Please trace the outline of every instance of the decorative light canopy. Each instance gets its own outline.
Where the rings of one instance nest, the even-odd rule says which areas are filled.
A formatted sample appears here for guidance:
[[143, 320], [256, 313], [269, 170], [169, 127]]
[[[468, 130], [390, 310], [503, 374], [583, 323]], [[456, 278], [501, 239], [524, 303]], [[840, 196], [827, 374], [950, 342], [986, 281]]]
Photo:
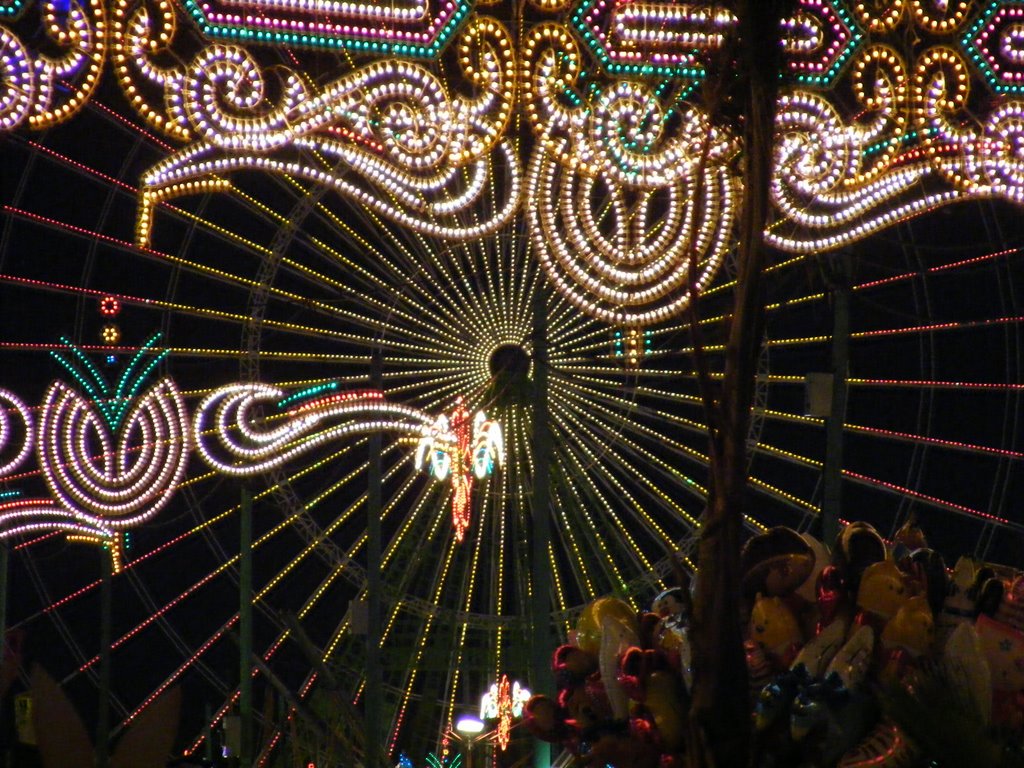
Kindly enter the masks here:
[[[386, 6], [319, 0], [186, 0], [187, 16], [170, 2], [73, 0], [65, 13], [44, 0], [0, 4], [0, 130], [41, 129], [68, 119], [91, 97], [109, 52], [115, 76], [142, 120], [185, 145], [145, 173], [141, 181], [137, 242], [147, 244], [157, 206], [181, 195], [232, 191], [231, 175], [247, 169], [320, 184], [402, 227], [439, 239], [465, 240], [488, 236], [521, 213], [552, 285], [580, 310], [617, 327], [645, 327], [679, 314], [712, 281], [734, 237], [733, 223], [741, 198], [736, 131], [687, 99], [720, 63], [737, 19], [723, 3], [536, 0], [541, 19], [524, 29], [517, 44], [503, 25], [466, 0], [415, 0]], [[835, 0], [801, 0], [779, 31], [787, 73], [779, 105], [769, 244], [799, 254], [839, 248], [939, 205], [976, 197], [1024, 198], [1020, 133], [1024, 112], [1020, 43], [1021, 0], [892, 0], [882, 4]], [[343, 48], [363, 55], [349, 70], [320, 83], [295, 60], [272, 71], [278, 85], [243, 45]], [[533, 136], [531, 157], [518, 157], [506, 134], [518, 98]], [[443, 63], [438, 54], [457, 34], [457, 72]], [[35, 49], [33, 19], [62, 55]], [[190, 15], [204, 33], [188, 32]]]
[[185, 6], [206, 36], [240, 42], [321, 48], [343, 48], [353, 52], [428, 58], [438, 57], [473, 7], [471, 0], [417, 0], [388, 4], [305, 0], [185, 0]]

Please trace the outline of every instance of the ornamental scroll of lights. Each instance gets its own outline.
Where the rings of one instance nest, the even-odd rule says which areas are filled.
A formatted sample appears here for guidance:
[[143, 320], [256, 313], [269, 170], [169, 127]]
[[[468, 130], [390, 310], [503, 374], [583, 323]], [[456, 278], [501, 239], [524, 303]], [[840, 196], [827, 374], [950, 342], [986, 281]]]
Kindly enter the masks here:
[[[725, 4], [592, 0], [534, 0], [531, 21], [513, 35], [499, 20], [501, 5], [467, 0], [410, 0], [386, 5], [328, 0], [62, 0], [0, 0], [0, 130], [41, 130], [67, 120], [90, 99], [107, 67], [139, 118], [180, 145], [141, 177], [137, 240], [147, 243], [161, 202], [213, 190], [230, 195], [235, 173], [252, 170], [324, 186], [397, 226], [439, 239], [468, 240], [489, 236], [520, 216], [526, 221], [539, 259], [555, 288], [580, 310], [618, 327], [643, 327], [684, 311], [691, 293], [710, 284], [734, 238], [734, 219], [742, 198], [737, 130], [701, 107], [701, 85], [720, 68], [737, 20]], [[786, 58], [776, 131], [768, 243], [786, 252], [809, 253], [838, 248], [943, 204], [971, 198], [1024, 199], [1024, 56], [1020, 31], [1024, 0], [801, 0], [779, 31]], [[298, 54], [345, 51], [343, 71], [304, 68]], [[288, 64], [262, 65], [276, 48], [288, 48]]]
[[[384, 432], [415, 442], [419, 458], [427, 444], [433, 464], [462, 468], [471, 462], [476, 477], [483, 479], [504, 460], [500, 427], [478, 412], [472, 430], [449, 429], [447, 416], [435, 417], [411, 407], [388, 402], [381, 392], [371, 391], [310, 396], [308, 391], [290, 394], [266, 384], [232, 384], [217, 389], [205, 397], [190, 419], [181, 393], [171, 379], [164, 378], [144, 389], [144, 383], [165, 353], [141, 363], [153, 342], [142, 348], [116, 383], [110, 385], [77, 347], [65, 342], [68, 352], [53, 355], [76, 378], [77, 388], [59, 380], [51, 383], [38, 409], [31, 409], [14, 393], [0, 388], [0, 479], [9, 485], [34, 473], [14, 473], [33, 453], [50, 495], [43, 498], [22, 498], [16, 490], [0, 493], [0, 538], [65, 532], [69, 539], [107, 546], [116, 570], [121, 568], [124, 533], [158, 513], [172, 498], [184, 476], [192, 447], [216, 471], [234, 477], [252, 476], [302, 456], [321, 445], [372, 432]], [[433, 473], [438, 480], [451, 479], [453, 499], [463, 500], [454, 526], [460, 542], [469, 523], [469, 480], [454, 471], [441, 473], [435, 465]], [[468, 459], [461, 454], [463, 442], [473, 447]]]

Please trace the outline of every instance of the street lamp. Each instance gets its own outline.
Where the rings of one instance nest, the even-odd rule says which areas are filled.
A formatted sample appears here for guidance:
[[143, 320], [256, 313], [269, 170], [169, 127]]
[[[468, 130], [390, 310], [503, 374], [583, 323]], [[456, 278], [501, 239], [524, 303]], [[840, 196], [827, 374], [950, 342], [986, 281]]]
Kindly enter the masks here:
[[476, 744], [493, 736], [495, 732], [491, 731], [485, 732], [485, 725], [481, 719], [471, 715], [466, 715], [459, 718], [455, 723], [454, 730], [450, 731], [450, 736], [463, 745], [466, 758], [465, 768], [473, 768], [473, 749]]

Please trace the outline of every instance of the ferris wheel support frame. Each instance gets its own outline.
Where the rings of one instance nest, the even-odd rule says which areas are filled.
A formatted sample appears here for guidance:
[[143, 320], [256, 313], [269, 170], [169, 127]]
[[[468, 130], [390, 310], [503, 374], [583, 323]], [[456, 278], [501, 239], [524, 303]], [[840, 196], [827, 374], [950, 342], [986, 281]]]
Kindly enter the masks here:
[[[548, 347], [546, 313], [547, 292], [541, 283], [533, 296], [533, 330], [534, 382], [532, 423], [533, 435], [533, 495], [531, 573], [533, 584], [531, 599], [531, 688], [535, 694], [552, 692], [550, 683], [551, 595], [552, 583], [549, 558], [551, 515], [549, 468], [551, 457], [551, 438], [548, 396]], [[535, 768], [547, 768], [551, 765], [549, 743], [535, 737], [533, 764]]]
[[842, 509], [842, 475], [844, 432], [848, 389], [850, 304], [852, 267], [849, 253], [845, 251], [823, 260], [826, 279], [832, 291], [833, 303], [833, 325], [831, 357], [832, 380], [830, 409], [825, 421], [826, 441], [823, 471], [823, 496], [821, 510], [821, 533], [823, 542], [833, 543], [839, 535]]

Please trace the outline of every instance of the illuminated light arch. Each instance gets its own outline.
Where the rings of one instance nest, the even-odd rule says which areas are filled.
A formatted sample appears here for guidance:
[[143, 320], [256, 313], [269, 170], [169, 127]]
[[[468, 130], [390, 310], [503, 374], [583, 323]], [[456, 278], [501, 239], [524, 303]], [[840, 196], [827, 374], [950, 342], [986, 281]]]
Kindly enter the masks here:
[[[908, 52], [906, 41], [914, 37], [906, 25], [921, 24], [908, 2], [871, 3], [872, 6], [902, 7], [901, 15], [892, 22], [891, 28], [872, 30], [870, 45], [862, 43], [836, 75], [844, 100], [811, 83], [784, 92], [790, 105], [816, 103], [816, 99], [831, 104], [838, 130], [834, 139], [821, 145], [827, 150], [816, 156], [810, 151], [797, 161], [796, 154], [786, 155], [795, 160], [786, 172], [793, 172], [799, 161], [809, 170], [821, 161], [824, 176], [830, 168], [832, 153], [841, 161], [842, 174], [836, 187], [826, 187], [824, 199], [816, 199], [809, 191], [818, 176], [808, 175], [786, 179], [786, 189], [811, 196], [807, 213], [818, 217], [805, 227], [776, 208], [777, 218], [769, 236], [783, 248], [806, 255], [854, 241], [853, 236], [864, 237], [931, 207], [977, 197], [1002, 197], [1012, 187], [1012, 176], [1017, 173], [1012, 155], [1001, 159], [999, 152], [1009, 151], [1015, 131], [1014, 123], [1019, 113], [1019, 102], [1014, 97], [999, 101], [998, 140], [983, 152], [972, 140], [981, 133], [960, 137], [933, 132], [942, 123], [944, 101], [955, 103], [955, 98], [935, 99], [930, 90], [936, 83], [918, 77], [918, 61], [926, 50], [922, 46]], [[557, 585], [560, 610], [570, 611], [579, 600], [571, 595], [580, 590], [583, 593], [620, 589], [620, 581], [630, 579], [638, 570], [654, 567], [661, 549], [641, 542], [635, 547], [628, 538], [650, 525], [639, 518], [612, 519], [623, 493], [623, 485], [632, 490], [641, 487], [635, 504], [629, 499], [628, 507], [650, 514], [662, 524], [666, 519], [681, 521], [689, 510], [699, 509], [699, 502], [689, 503], [688, 493], [700, 494], [699, 474], [678, 479], [679, 468], [703, 461], [699, 448], [681, 447], [680, 433], [701, 431], [699, 409], [691, 391], [687, 390], [688, 375], [661, 363], [666, 348], [679, 349], [686, 328], [674, 328], [675, 334], [653, 325], [653, 354], [645, 358], [636, 372], [637, 380], [652, 385], [655, 395], [647, 400], [643, 394], [638, 397], [639, 409], [632, 411], [618, 400], [624, 387], [612, 383], [609, 363], [622, 365], [626, 358], [601, 357], [602, 343], [613, 331], [574, 317], [568, 329], [560, 326], [566, 318], [582, 314], [579, 310], [559, 303], [557, 311], [549, 320], [558, 337], [555, 345], [571, 351], [571, 360], [558, 362], [568, 374], [556, 386], [560, 388], [559, 434], [566, 438], [558, 447], [561, 464], [570, 474], [573, 467], [584, 477], [564, 492], [559, 521], [568, 521], [567, 529], [558, 531], [559, 544], [568, 553], [576, 547], [589, 552], [586, 564], [579, 565], [570, 556], [551, 565], [560, 580]], [[350, 200], [340, 203], [330, 193], [322, 200], [310, 191], [316, 187], [276, 173], [273, 183], [262, 187], [251, 176], [242, 173], [236, 187], [212, 178], [208, 187], [192, 187], [195, 193], [220, 187], [231, 192], [232, 198], [223, 208], [212, 198], [201, 201], [214, 203], [205, 209], [165, 207], [161, 215], [209, 236], [217, 247], [236, 251], [243, 266], [235, 263], [223, 270], [219, 263], [206, 262], [198, 249], [189, 252], [165, 248], [163, 252], [131, 250], [131, 243], [113, 241], [122, 234], [98, 223], [79, 222], [60, 210], [47, 211], [27, 198], [22, 203], [11, 201], [4, 214], [25, 227], [50, 228], [56, 238], [82, 238], [101, 247], [118, 248], [124, 259], [149, 258], [185, 271], [200, 280], [236, 288], [252, 278], [251, 263], [262, 257], [265, 244], [246, 227], [232, 222], [222, 210], [240, 208], [268, 230], [290, 220], [287, 204], [281, 207], [281, 197], [268, 193], [271, 186], [279, 193], [313, 197], [321, 224], [328, 224], [340, 233], [350, 220], [364, 215], [358, 205], [350, 205]], [[321, 225], [319, 234], [311, 234], [308, 240], [304, 231], [294, 237], [295, 250], [288, 253], [295, 263], [290, 277], [296, 278], [287, 288], [300, 285], [291, 297], [284, 291], [270, 292], [268, 301], [288, 306], [288, 310], [269, 316], [264, 327], [269, 332], [262, 347], [257, 343], [252, 354], [264, 360], [267, 369], [283, 358], [309, 367], [320, 364], [318, 354], [323, 354], [323, 348], [316, 349], [309, 338], [329, 339], [333, 343], [343, 337], [350, 339], [352, 328], [363, 329], [362, 321], [325, 304], [323, 295], [305, 277], [323, 278], [325, 285], [342, 292], [358, 277], [354, 270], [346, 271], [355, 261], [363, 265], [370, 261], [396, 264], [387, 278], [365, 290], [368, 297], [379, 296], [386, 288], [416, 276], [423, 265], [440, 276], [442, 285], [461, 285], [463, 280], [481, 281], [484, 267], [478, 264], [464, 272], [447, 271], [441, 262], [449, 261], [445, 245], [431, 238], [410, 238], [419, 244], [407, 247], [412, 256], [408, 259], [395, 255], [375, 239], [371, 245], [354, 239], [341, 243], [322, 233], [327, 227]], [[458, 640], [468, 660], [480, 626], [500, 627], [495, 633], [508, 632], [508, 624], [501, 624], [503, 607], [498, 594], [499, 607], [486, 609], [494, 615], [463, 618], [461, 611], [470, 611], [475, 607], [470, 596], [479, 596], [488, 575], [483, 571], [464, 577], [471, 587], [461, 587], [455, 574], [459, 556], [438, 548], [438, 560], [447, 570], [434, 581], [424, 579], [426, 586], [394, 613], [394, 637], [413, 625], [406, 611], [428, 618], [418, 628], [410, 669], [420, 672], [396, 683], [405, 702], [415, 702], [423, 690], [422, 684], [433, 644], [437, 642], [441, 626], [454, 617], [452, 626], [469, 625], [468, 641], [461, 635]], [[322, 513], [327, 520], [323, 527], [329, 532], [322, 542], [312, 537], [306, 540], [313, 554], [292, 550], [297, 564], [294, 569], [274, 574], [273, 583], [267, 583], [264, 595], [286, 582], [309, 561], [321, 557], [330, 562], [322, 584], [315, 584], [298, 607], [303, 617], [311, 616], [334, 595], [330, 589], [337, 583], [356, 584], [363, 574], [354, 560], [360, 554], [358, 539], [331, 538], [337, 529], [330, 528], [342, 515], [332, 518], [323, 510], [337, 497], [330, 496], [334, 489], [325, 482], [310, 501], [308, 508], [294, 505], [285, 508], [295, 512], [296, 519]], [[387, 356], [395, 358], [402, 373], [409, 372], [404, 386], [413, 387], [414, 375], [420, 383], [428, 379], [430, 392], [417, 401], [434, 414], [451, 403], [452, 389], [474, 390], [460, 379], [446, 388], [461, 359], [452, 355], [452, 350], [462, 350], [460, 334], [469, 337], [476, 328], [449, 334], [437, 327], [417, 328], [416, 343], [426, 346], [430, 354], [410, 361], [409, 349], [398, 343], [385, 348]], [[1014, 515], [1004, 515], [1002, 509], [991, 509], [983, 503], [966, 502], [933, 490], [915, 479], [902, 481], [890, 479], [884, 470], [851, 467], [844, 476], [855, 488], [874, 487], [885, 499], [899, 499], [899, 504], [920, 504], [931, 515], [954, 515], [967, 522], [982, 520], [993, 526], [992, 530], [1005, 531], [1015, 522]], [[938, 453], [958, 452], [972, 457], [997, 454], [1008, 462], [1020, 460], [1020, 451], [994, 439], [991, 445], [985, 445], [985, 439], [958, 439], [956, 434], [944, 435], [929, 424], [886, 430], [884, 425], [869, 418], [858, 421], [857, 435], [872, 435], [878, 444], [900, 443], [926, 450], [933, 458]], [[965, 381], [961, 371], [951, 369], [949, 373], [923, 370], [907, 375], [874, 369], [868, 380], [854, 381], [851, 385], [890, 395], [895, 390], [908, 392], [946, 391], [975, 398], [974, 391], [1019, 393], [1020, 383]], [[187, 295], [183, 290], [171, 302], [170, 297], [151, 295], [143, 285], [124, 287], [133, 311], [161, 311], [171, 318], [201, 318], [213, 327], [233, 327], [248, 321], [235, 307], [219, 305], [215, 300], [209, 303], [201, 296]], [[820, 424], [798, 412], [776, 407], [765, 418], [797, 426], [808, 439], [800, 447], [760, 443], [755, 449], [759, 460], [784, 462], [791, 472], [816, 472], [814, 451], [809, 447], [817, 436]], [[218, 560], [207, 571], [191, 565], [190, 579], [178, 592], [156, 605], [151, 615], [153, 621], [126, 631], [124, 647], [130, 647], [132, 637], [143, 635], [145, 629], [179, 610], [190, 610], [193, 597], [205, 587], [224, 577], [235, 566], [235, 551]], [[211, 512], [210, 518], [181, 533], [181, 538], [170, 536], [138, 563], [140, 579], [146, 578], [146, 569], [162, 557], [180, 557], [183, 563], [188, 561], [189, 545], [204, 548], [196, 543], [234, 512], [231, 500]], [[140, 17], [126, 18], [119, 38], [124, 57], [138, 56], [131, 64], [150, 66], [149, 43], [158, 43], [167, 30], [160, 19], [164, 8], [173, 8], [169, 4], [146, 2], [146, 10], [153, 25], [147, 38], [140, 32]], [[206, 655], [218, 642], [226, 642], [233, 624], [229, 606], [209, 626], [200, 644], [192, 645], [186, 655], [165, 663], [168, 681], [203, 670]], [[93, 180], [113, 171], [88, 167], [91, 161], [86, 153], [55, 145], [49, 136], [40, 137], [31, 151], [17, 147], [38, 157], [45, 155], [47, 162], [76, 179], [89, 175]], [[614, 84], [601, 79], [601, 72], [585, 50], [577, 63], [584, 76], [570, 87], [551, 78], [551, 92], [559, 88], [564, 108], [575, 98], [590, 109], [594, 90], [609, 90]], [[797, 485], [772, 484], [771, 474], [754, 475], [754, 491], [763, 499], [783, 500], [808, 517], [816, 513], [815, 498], [803, 494]], [[178, 352], [207, 362], [235, 359], [240, 348], [237, 343], [222, 343], [213, 334], [204, 339], [178, 338]], [[936, 318], [934, 323], [921, 324], [917, 329], [886, 329], [891, 334], [910, 333], [923, 346], [935, 340], [971, 333], [969, 322], [947, 323], [948, 318]], [[169, 115], [164, 92], [183, 93], [185, 65], [173, 62], [173, 54], [163, 60], [168, 63], [168, 73], [152, 70], [153, 84], [158, 93], [159, 115]], [[490, 556], [500, 573], [510, 574], [515, 569], [511, 528], [499, 530], [495, 524], [498, 515], [489, 510], [480, 528], [489, 524], [488, 535], [509, 545], [508, 554], [484, 547], [482, 557]], [[828, 342], [827, 332], [794, 333], [791, 337], [772, 340], [773, 349], [815, 350]], [[145, 135], [131, 112], [116, 115], [147, 157], [170, 148], [157, 149], [162, 138]], [[546, 126], [564, 130], [562, 124], [546, 114], [534, 137], [550, 137], [546, 146], [551, 155], [564, 159], [559, 153], [570, 148], [570, 143], [559, 143], [568, 133], [555, 131], [545, 134]], [[976, 67], [965, 56], [964, 78], [970, 83], [972, 104], [988, 104], [987, 83], [977, 77]], [[856, 232], [845, 222], [829, 229], [828, 222], [838, 212], [839, 219], [850, 205], [865, 211], [864, 222], [872, 226]], [[340, 665], [346, 661], [347, 628], [339, 624], [324, 652]], [[642, 411], [665, 420], [646, 434], [644, 428], [651, 423], [639, 418], [636, 424], [625, 424], [620, 430], [610, 411], [638, 414]], [[464, 82], [447, 60], [430, 63], [431, 70], [448, 87], [458, 88]], [[720, 275], [706, 287], [708, 300], [702, 307], [715, 311], [717, 297], [728, 296], [731, 283]], [[55, 283], [72, 282], [66, 277], [54, 277], [50, 286], [38, 289], [50, 301], [62, 291], [85, 296], [85, 286], [61, 286]], [[924, 281], [926, 290], [942, 290], [928, 285], [935, 275], [922, 268], [920, 276], [912, 268], [909, 275], [892, 275], [890, 270], [884, 277], [896, 281]], [[891, 42], [891, 48], [901, 52], [894, 63], [881, 54], [861, 71], [859, 68], [868, 51], [877, 51]], [[979, 124], [970, 122], [974, 117], [984, 118], [990, 108], [976, 109], [969, 121], [956, 114], [946, 116], [948, 122], [980, 132]], [[977, 266], [950, 267], [951, 281], [943, 287], [954, 287], [960, 277], [969, 280], [976, 274]], [[356, 362], [341, 355], [324, 354], [323, 364], [359, 366], [369, 358], [365, 354]], [[671, 102], [674, 95], [683, 92], [679, 81], [664, 89], [662, 102], [681, 113], [684, 105]], [[796, 151], [802, 129], [797, 127], [799, 120], [790, 121], [792, 129], [784, 138], [787, 153]], [[772, 387], [791, 388], [803, 386], [797, 376], [772, 375]], [[782, 259], [781, 274], [791, 274], [808, 262], [800, 256]], [[306, 328], [297, 328], [290, 312], [304, 312], [312, 307], [319, 313], [311, 322], [306, 314]], [[51, 609], [55, 615], [64, 605], [75, 602], [80, 595], [59, 593], [47, 602], [61, 603]], [[863, 77], [863, 97], [855, 96], [851, 111], [849, 78]], [[290, 342], [288, 351], [266, 348], [275, 333], [286, 335]], [[955, 52], [964, 26], [945, 34], [945, 48]], [[888, 288], [863, 287], [873, 302], [886, 303]], [[999, 316], [1006, 327], [1019, 326], [1021, 311], [1008, 310]], [[284, 475], [283, 483], [292, 482], [301, 491], [301, 483], [309, 479], [303, 469]], [[363, 231], [383, 232], [391, 226], [385, 217], [376, 218]], [[263, 648], [263, 655], [271, 661], [283, 643], [280, 636]], [[587, 519], [575, 517], [574, 495], [586, 501]], [[195, 32], [191, 23], [179, 24], [178, 34], [194, 43]], [[1019, 251], [1010, 256], [993, 257], [993, 263], [1000, 263], [1009, 270], [1011, 260], [1019, 264]], [[487, 199], [479, 202], [479, 209], [470, 209], [466, 216], [490, 215]], [[450, 593], [458, 596], [444, 606], [441, 614], [431, 613], [431, 603], [446, 600]], [[270, 493], [256, 498], [268, 509], [277, 505], [279, 498]], [[461, 555], [470, 553], [477, 546], [474, 529], [466, 536], [471, 545], [459, 548]], [[139, 179], [123, 173], [118, 176], [116, 184], [133, 187]], [[818, 296], [799, 296], [803, 307], [825, 302]], [[396, 731], [414, 720], [404, 706]], [[300, 530], [301, 520], [282, 522], [279, 530]], [[286, 538], [276, 529], [257, 547], [276, 544], [274, 537]], [[217, 690], [227, 692], [228, 705], [234, 680], [222, 681]], [[94, 101], [95, 110], [82, 118], [91, 121], [107, 105]], [[294, 373], [276, 369], [277, 380], [291, 382]], [[438, 690], [454, 692], [457, 687], [443, 688], [444, 680], [427, 690], [432, 696]], [[346, 135], [344, 140], [368, 149], [369, 145], [361, 143], [361, 136]], [[930, 47], [937, 42], [935, 35], [925, 30], [921, 37]], [[76, 161], [51, 154], [55, 146], [81, 163], [73, 167]], [[482, 312], [483, 320], [474, 315], [482, 328], [491, 316], [501, 317], [498, 313]], [[501, 295], [492, 285], [479, 291], [479, 296]], [[295, 69], [284, 50], [274, 53], [291, 69]], [[150, 701], [130, 702], [132, 716]], [[387, 562], [394, 571], [401, 556], [390, 553]], [[608, 455], [613, 469], [602, 475], [600, 468]], [[427, 291], [431, 298], [444, 293], [436, 284]], [[667, 515], [660, 516], [662, 505], [678, 503]], [[509, 485], [508, 494], [521, 494], [523, 485]], [[401, 497], [401, 503], [419, 503], [413, 494]], [[358, 509], [344, 505], [344, 512], [358, 518]], [[653, 433], [660, 443], [652, 446], [643, 441]], [[666, 529], [675, 536], [685, 533], [671, 524]], [[914, 193], [932, 195], [921, 202], [914, 202]], [[815, 134], [806, 137], [808, 150], [819, 137]], [[188, 54], [180, 60], [187, 63], [194, 52], [183, 45]], [[445, 485], [439, 495], [447, 502], [449, 489]], [[781, 302], [782, 309], [769, 310], [791, 313], [792, 308]], [[529, 307], [519, 306], [519, 315], [529, 316]], [[935, 169], [944, 163], [949, 170], [948, 176]], [[638, 556], [642, 561], [635, 570], [630, 558]], [[436, 321], [438, 326], [445, 322], [456, 323], [450, 316]], [[265, 62], [272, 52], [265, 49], [259, 52]], [[445, 503], [440, 518], [444, 524], [448, 509]], [[949, 79], [950, 97], [958, 83]], [[517, 265], [534, 264], [535, 254], [527, 262], [516, 261]], [[567, 23], [561, 25], [571, 38], [573, 32]], [[929, 104], [927, 112], [910, 105]], [[1006, 184], [996, 183], [1000, 175], [1008, 176]], [[435, 487], [437, 484], [419, 483], [416, 488]], [[176, 141], [185, 137], [168, 130]], [[668, 452], [671, 462], [659, 463]], [[115, 182], [108, 177], [105, 183], [110, 189]], [[572, 173], [585, 176], [582, 166]], [[605, 538], [608, 527], [614, 527], [613, 534]], [[612, 453], [605, 454], [606, 446], [598, 441], [604, 440]], [[619, 550], [617, 541], [630, 542]], [[655, 492], [665, 494], [663, 500], [654, 497]], [[196, 483], [209, 482], [204, 474]], [[352, 519], [337, 524], [352, 526]], [[535, 4], [554, 7], [557, 2]], [[191, 127], [182, 110], [185, 127]], [[348, 72], [345, 62], [341, 62], [342, 72]], [[989, 278], [998, 276], [993, 266]], [[402, 532], [406, 541], [414, 535]], [[464, 301], [472, 312], [472, 301]], [[514, 449], [522, 455], [522, 444]], [[606, 542], [610, 551], [599, 548]], [[734, 146], [730, 152], [739, 152], [741, 148]], [[512, 334], [518, 341], [520, 330]], [[678, 473], [671, 483], [670, 473]], [[409, 465], [407, 452], [402, 459]], [[223, 378], [228, 381], [237, 371]], [[180, 521], [169, 521], [168, 528]], [[144, 113], [135, 105], [138, 116]], [[880, 79], [884, 87], [875, 87]], [[320, 470], [321, 477], [330, 473]], [[299, 58], [310, 52], [299, 52]], [[494, 263], [505, 263], [504, 257]], [[494, 335], [506, 340], [495, 330]]]

